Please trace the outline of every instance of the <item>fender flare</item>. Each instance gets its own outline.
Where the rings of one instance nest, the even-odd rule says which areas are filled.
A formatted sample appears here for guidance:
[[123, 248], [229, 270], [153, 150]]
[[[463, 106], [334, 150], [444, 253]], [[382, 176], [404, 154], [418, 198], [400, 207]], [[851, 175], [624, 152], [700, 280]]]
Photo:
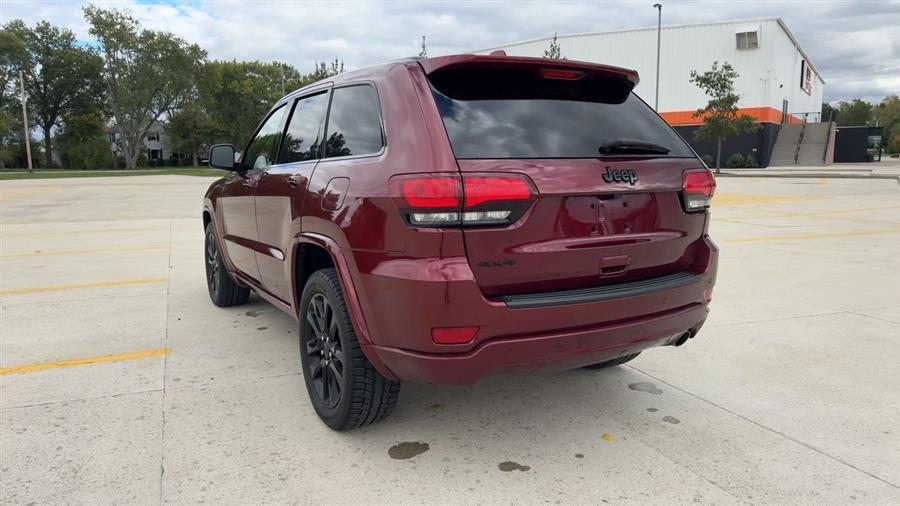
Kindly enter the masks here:
[[218, 228], [218, 224], [216, 220], [216, 212], [208, 203], [204, 203], [202, 214], [209, 214], [210, 218], [210, 224], [212, 225], [214, 233], [213, 234], [216, 241], [220, 256], [223, 260], [227, 271], [231, 274], [231, 278], [239, 285], [243, 287], [247, 287], [246, 283], [242, 282], [238, 277], [233, 274], [238, 271], [237, 270], [231, 260], [224, 242], [224, 237], [219, 234]]
[[[366, 357], [381, 374], [389, 379], [397, 381], [397, 377], [380, 359], [372, 348], [374, 344], [366, 322], [354, 284], [350, 268], [344, 255], [336, 241], [324, 235], [310, 232], [306, 232], [298, 235], [292, 248], [292, 262], [296, 262], [297, 254], [300, 244], [311, 244], [321, 247], [329, 254], [336, 269], [352, 324], [362, 350]], [[299, 316], [299, 291], [301, 287], [297, 287], [296, 268], [294, 268], [292, 278], [293, 291], [297, 300], [295, 306]]]

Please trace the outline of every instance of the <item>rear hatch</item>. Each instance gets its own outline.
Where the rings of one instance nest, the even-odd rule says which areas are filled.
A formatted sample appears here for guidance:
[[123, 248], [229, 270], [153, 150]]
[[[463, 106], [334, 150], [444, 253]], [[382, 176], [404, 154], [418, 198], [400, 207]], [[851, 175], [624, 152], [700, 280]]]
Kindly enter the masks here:
[[462, 176], [466, 211], [493, 211], [497, 222], [473, 220], [462, 225], [469, 264], [483, 293], [489, 296], [549, 292], [640, 281], [689, 271], [705, 227], [705, 203], [687, 212], [683, 189], [686, 171], [706, 170], [688, 145], [649, 107], [631, 91], [637, 81], [636, 73], [612, 67], [544, 59], [469, 56], [446, 61], [426, 60], [423, 64]]

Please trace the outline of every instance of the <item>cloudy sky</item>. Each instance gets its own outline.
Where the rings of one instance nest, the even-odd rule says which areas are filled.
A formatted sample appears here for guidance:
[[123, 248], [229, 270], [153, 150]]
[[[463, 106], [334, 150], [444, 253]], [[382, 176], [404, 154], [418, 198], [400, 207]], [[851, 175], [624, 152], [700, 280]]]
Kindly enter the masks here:
[[[418, 53], [421, 34], [427, 34], [429, 56], [460, 52], [550, 35], [655, 26], [656, 14], [652, 0], [629, 2], [384, 2], [380, 1], [303, 3], [292, 1], [162, 1], [124, 0], [113, 2], [95, 1], [129, 9], [145, 27], [170, 31], [207, 49], [212, 59], [286, 60], [303, 71], [310, 71], [315, 60], [343, 59], [350, 69]], [[765, 0], [716, 2], [663, 0], [664, 25], [771, 16], [782, 17], [826, 80], [826, 101], [860, 98], [879, 102], [887, 93], [900, 93], [900, 0], [818, 1]], [[80, 12], [82, 1], [32, 1], [0, 0], [0, 22], [20, 18], [30, 24], [43, 20], [71, 28], [83, 40], [90, 38]]]

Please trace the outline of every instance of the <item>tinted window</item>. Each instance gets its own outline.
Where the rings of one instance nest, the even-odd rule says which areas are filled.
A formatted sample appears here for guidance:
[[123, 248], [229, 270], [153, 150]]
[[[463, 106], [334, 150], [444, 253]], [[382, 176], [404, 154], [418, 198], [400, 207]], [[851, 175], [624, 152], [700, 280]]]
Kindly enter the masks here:
[[331, 157], [372, 154], [380, 151], [383, 146], [383, 138], [380, 111], [377, 94], [373, 86], [362, 85], [334, 89], [331, 110], [329, 116], [326, 149], [326, 157]]
[[599, 76], [586, 76], [576, 81], [544, 79], [530, 71], [487, 71], [469, 70], [448, 72], [431, 78], [433, 94], [456, 156], [462, 158], [598, 158], [600, 145], [618, 139], [636, 140], [657, 144], [669, 150], [669, 157], [694, 157], [684, 141], [619, 79]]
[[242, 158], [242, 166], [246, 169], [265, 169], [274, 163], [277, 148], [281, 130], [281, 124], [286, 108], [282, 106], [270, 115], [248, 147]]
[[278, 163], [287, 163], [308, 160], [317, 158], [319, 153], [320, 138], [328, 103], [328, 97], [327, 92], [304, 98], [297, 101], [288, 126], [282, 146], [282, 154]]

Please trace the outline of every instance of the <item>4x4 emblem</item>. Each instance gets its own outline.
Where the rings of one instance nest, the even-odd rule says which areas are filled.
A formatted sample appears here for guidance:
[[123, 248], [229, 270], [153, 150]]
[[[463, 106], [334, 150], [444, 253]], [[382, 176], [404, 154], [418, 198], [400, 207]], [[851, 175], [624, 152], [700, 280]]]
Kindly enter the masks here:
[[638, 178], [636, 171], [631, 169], [619, 170], [611, 169], [613, 168], [606, 166], [606, 172], [602, 177], [604, 181], [608, 183], [617, 182], [627, 182], [631, 185], [634, 185]]

